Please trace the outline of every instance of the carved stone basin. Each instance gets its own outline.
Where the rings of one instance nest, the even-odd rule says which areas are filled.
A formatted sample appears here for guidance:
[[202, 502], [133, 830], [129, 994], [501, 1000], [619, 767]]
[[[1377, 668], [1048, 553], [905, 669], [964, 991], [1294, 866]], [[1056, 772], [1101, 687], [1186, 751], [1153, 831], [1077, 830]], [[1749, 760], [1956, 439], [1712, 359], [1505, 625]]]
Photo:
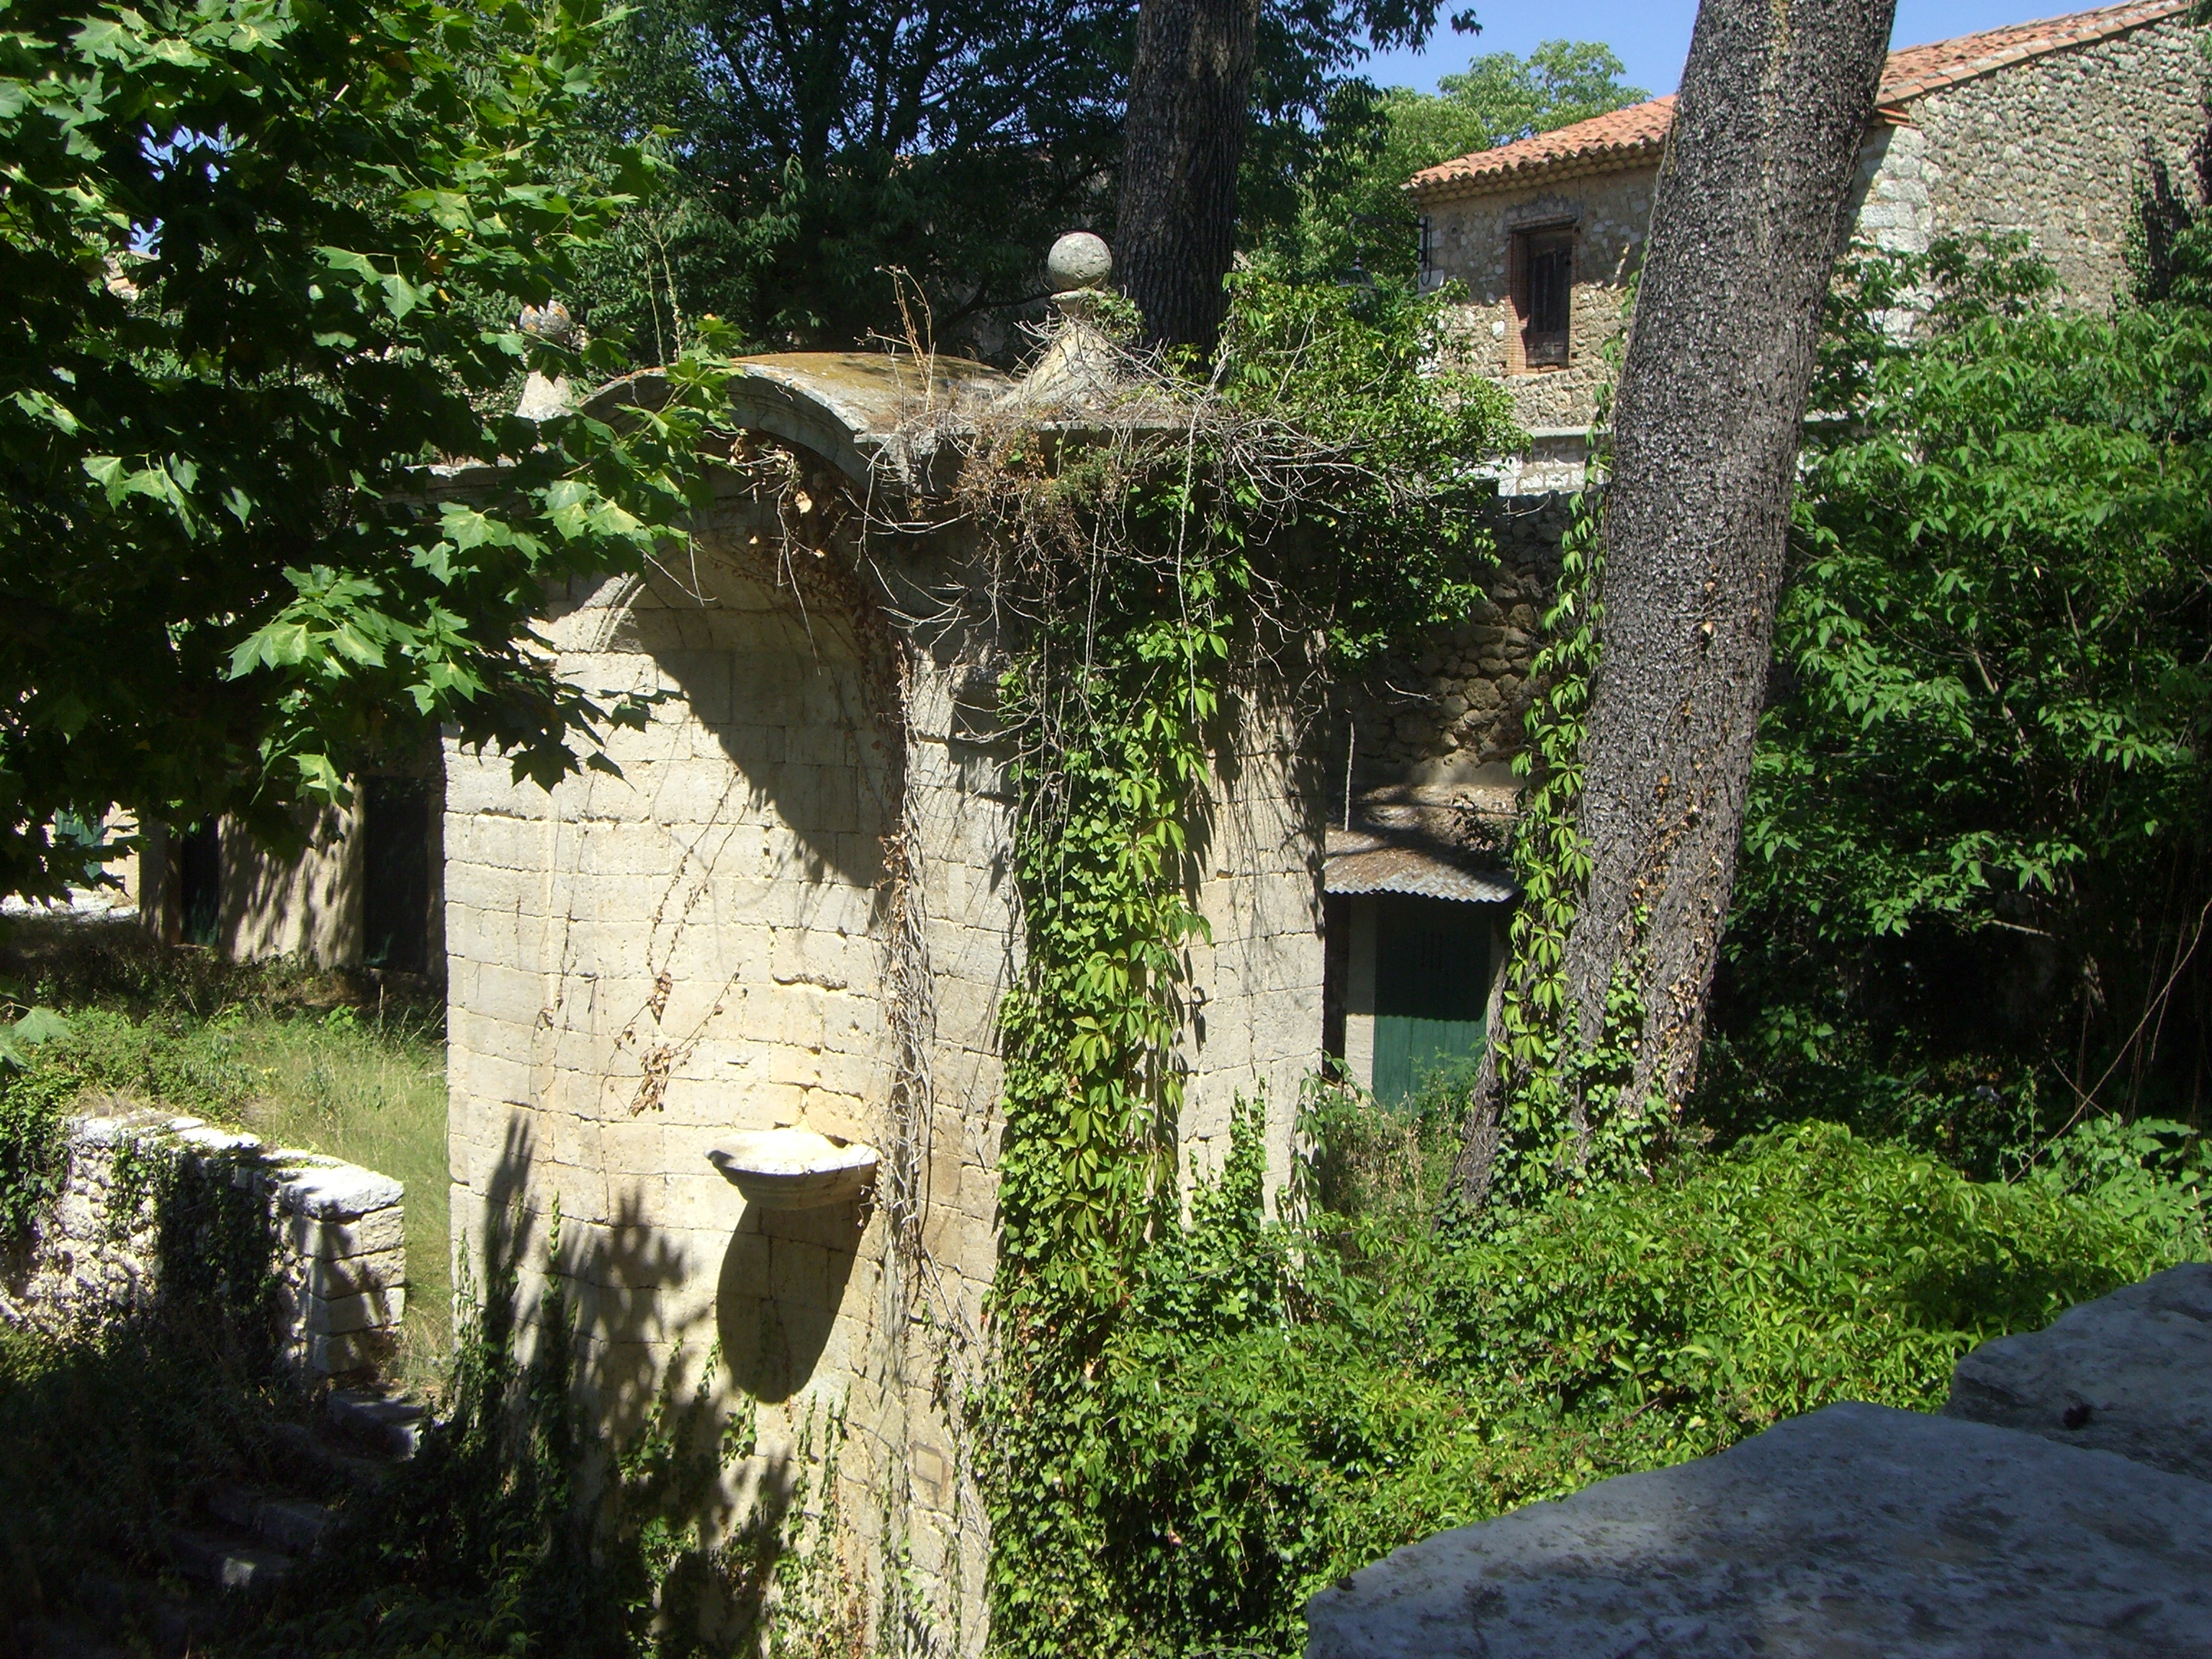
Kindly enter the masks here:
[[787, 1127], [738, 1133], [706, 1155], [725, 1178], [737, 1187], [749, 1202], [770, 1209], [807, 1209], [855, 1201], [872, 1182], [880, 1157], [873, 1147], [837, 1139], [809, 1130]]

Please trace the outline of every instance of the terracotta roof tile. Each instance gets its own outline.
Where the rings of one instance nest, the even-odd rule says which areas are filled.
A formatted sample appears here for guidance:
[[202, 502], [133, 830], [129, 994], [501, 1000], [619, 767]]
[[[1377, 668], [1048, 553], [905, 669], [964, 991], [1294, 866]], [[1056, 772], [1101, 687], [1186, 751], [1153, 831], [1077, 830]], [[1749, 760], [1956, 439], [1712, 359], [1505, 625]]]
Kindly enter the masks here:
[[[1416, 197], [1434, 200], [1516, 186], [1534, 174], [1564, 177], [1632, 165], [1647, 155], [1656, 161], [1671, 123], [1675, 99], [1668, 95], [1531, 137], [1449, 161], [1414, 174], [1407, 187]], [[1877, 106], [1889, 112], [1920, 96], [2028, 58], [2100, 40], [2186, 10], [2192, 0], [2131, 0], [2127, 3], [2008, 27], [1890, 52], [1877, 96]]]

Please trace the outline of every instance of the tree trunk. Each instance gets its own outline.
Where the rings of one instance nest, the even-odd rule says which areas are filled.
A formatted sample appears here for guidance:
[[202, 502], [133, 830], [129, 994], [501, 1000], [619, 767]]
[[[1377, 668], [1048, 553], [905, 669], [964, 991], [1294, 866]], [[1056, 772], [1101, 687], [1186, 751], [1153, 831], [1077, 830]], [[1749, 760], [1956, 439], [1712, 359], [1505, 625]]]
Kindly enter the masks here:
[[1212, 349], [1227, 306], [1223, 283], [1233, 255], [1237, 175], [1247, 124], [1256, 49], [1258, 0], [1143, 0], [1128, 101], [1115, 250], [1121, 287], [1139, 308], [1155, 343]]
[[[1619, 1042], [1627, 1055], [1603, 1081], [1618, 1111], [1676, 1113], [1693, 1082], [1710, 988], [1730, 896], [1781, 581], [1799, 438], [1825, 295], [1849, 222], [1856, 157], [1870, 119], [1895, 0], [1704, 0], [1656, 191], [1650, 234], [1618, 396], [1604, 514], [1598, 661], [1592, 678], [1577, 825], [1591, 863], [1562, 960], [1570, 1048], [1584, 1057]], [[1474, 1106], [1458, 1174], [1461, 1198], [1480, 1209], [1500, 1141], [1504, 1084], [1493, 1054]], [[1570, 1161], [1579, 1166], [1595, 1133], [1586, 1072], [1569, 1085]]]

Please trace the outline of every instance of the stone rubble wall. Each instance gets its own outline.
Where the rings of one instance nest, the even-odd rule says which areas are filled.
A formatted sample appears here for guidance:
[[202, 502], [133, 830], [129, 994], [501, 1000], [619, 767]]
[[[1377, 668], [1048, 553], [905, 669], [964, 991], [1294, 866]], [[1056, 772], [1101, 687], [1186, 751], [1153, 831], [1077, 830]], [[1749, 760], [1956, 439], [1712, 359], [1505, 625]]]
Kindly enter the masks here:
[[1915, 124], [1926, 137], [1927, 186], [1934, 225], [1945, 234], [2023, 233], [2055, 269], [2061, 288], [2075, 303], [2100, 311], [2126, 286], [2126, 250], [2139, 189], [2148, 183], [2147, 156], [2163, 161], [2178, 191], [2195, 199], [2190, 149], [2207, 130], [2198, 35], [2185, 13], [2126, 33], [2043, 56], [1932, 94], [1911, 106]]
[[1524, 746], [1523, 721], [1534, 695], [1528, 678], [1538, 645], [1540, 618], [1557, 588], [1561, 543], [1571, 518], [1565, 497], [1555, 495], [1509, 497], [1498, 503], [1492, 525], [1498, 555], [1497, 568], [1480, 578], [1486, 594], [1466, 621], [1430, 630], [1406, 649], [1385, 659], [1343, 692], [1343, 710], [1331, 739], [1334, 759], [1323, 799], [1333, 823], [1341, 817], [1346, 766], [1344, 725], [1348, 719], [1353, 736], [1350, 761], [1354, 791], [1380, 784], [1460, 782], [1503, 777], [1499, 769]]
[[[2051, 264], [2071, 303], [2101, 311], [2126, 287], [2128, 239], [2151, 161], [2162, 162], [2176, 191], [2193, 200], [2191, 149], [2208, 128], [2196, 33], [2184, 15], [2115, 36], [2023, 61], [1911, 100], [1905, 122], [1879, 122], [1861, 147], [1854, 189], [1853, 235], [1896, 253], [1922, 253], [1938, 235], [2021, 233]], [[1627, 283], [1641, 260], [1658, 174], [1656, 162], [1443, 202], [1429, 209], [1431, 288], [1455, 280], [1467, 289], [1457, 326], [1469, 366], [1504, 383], [1522, 426], [1542, 433], [1526, 458], [1503, 469], [1507, 489], [1522, 493], [1580, 487], [1583, 447], [1561, 429], [1587, 426], [1612, 371], [1603, 349], [1624, 327]], [[1516, 229], [1569, 222], [1577, 232], [1567, 364], [1557, 368], [1520, 369], [1506, 346], [1517, 321], [1508, 297], [1507, 252]]]
[[186, 1212], [176, 1196], [198, 1191], [250, 1196], [244, 1215], [265, 1230], [262, 1240], [280, 1349], [295, 1369], [310, 1377], [373, 1371], [390, 1358], [405, 1304], [404, 1191], [398, 1181], [318, 1153], [265, 1148], [254, 1136], [219, 1130], [198, 1119], [150, 1113], [77, 1117], [67, 1126], [64, 1189], [7, 1266], [3, 1312], [10, 1321], [55, 1335], [85, 1335], [159, 1306], [166, 1280], [180, 1273], [229, 1273], [245, 1263], [173, 1261], [175, 1250], [210, 1248], [224, 1219], [203, 1202]]
[[[1603, 347], [1622, 330], [1628, 286], [1641, 259], [1656, 189], [1656, 168], [1640, 168], [1555, 182], [1437, 204], [1428, 211], [1432, 261], [1424, 280], [1431, 288], [1456, 280], [1467, 293], [1454, 330], [1470, 368], [1507, 386], [1516, 420], [1526, 428], [1587, 425], [1600, 388], [1611, 374]], [[1509, 366], [1510, 336], [1521, 325], [1510, 296], [1508, 259], [1513, 234], [1524, 228], [1571, 224], [1576, 234], [1567, 364], [1559, 368], [1528, 370]]]

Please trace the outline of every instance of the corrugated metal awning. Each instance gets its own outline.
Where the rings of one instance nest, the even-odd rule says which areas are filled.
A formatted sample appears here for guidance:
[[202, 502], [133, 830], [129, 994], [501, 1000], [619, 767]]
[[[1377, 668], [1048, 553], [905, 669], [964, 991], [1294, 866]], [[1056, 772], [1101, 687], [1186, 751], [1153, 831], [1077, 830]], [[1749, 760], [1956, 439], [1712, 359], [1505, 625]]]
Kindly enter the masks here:
[[1465, 902], [1506, 902], [1519, 897], [1519, 888], [1486, 854], [1422, 838], [1389, 836], [1363, 829], [1332, 830], [1328, 833], [1324, 876], [1325, 890], [1331, 895], [1401, 894]]

